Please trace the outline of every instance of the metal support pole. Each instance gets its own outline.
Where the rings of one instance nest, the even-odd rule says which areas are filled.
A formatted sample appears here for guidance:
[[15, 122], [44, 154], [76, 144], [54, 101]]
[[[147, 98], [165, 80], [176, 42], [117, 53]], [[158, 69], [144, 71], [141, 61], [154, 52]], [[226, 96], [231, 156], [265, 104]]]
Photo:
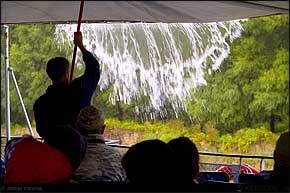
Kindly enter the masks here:
[[260, 164], [260, 171], [263, 171], [265, 169], [265, 165], [264, 160], [262, 157]]
[[29, 131], [32, 136], [34, 136], [33, 133], [33, 132], [30, 122], [29, 118], [27, 114], [26, 110], [21, 94], [16, 80], [13, 70], [13, 68], [9, 67], [8, 70], [10, 71], [13, 82], [17, 93], [18, 98], [21, 104], [24, 114], [27, 124]]
[[9, 66], [9, 57], [8, 59], [9, 53], [9, 49], [8, 28], [10, 28], [6, 25], [4, 25], [4, 40], [5, 38], [4, 45], [4, 55], [5, 59], [4, 66], [4, 75], [5, 83], [4, 81], [5, 91], [5, 109], [6, 127], [6, 137], [7, 141], [10, 140], [11, 136], [10, 123], [10, 102], [9, 83], [9, 74], [8, 70]]
[[242, 157], [240, 157], [239, 166], [239, 172], [240, 174], [240, 170], [242, 166]]
[[238, 178], [240, 174], [240, 172], [242, 165], [242, 157], [238, 157], [241, 158], [239, 160], [239, 164], [237, 165], [233, 165], [232, 168], [234, 179], [232, 180], [236, 183], [238, 183]]

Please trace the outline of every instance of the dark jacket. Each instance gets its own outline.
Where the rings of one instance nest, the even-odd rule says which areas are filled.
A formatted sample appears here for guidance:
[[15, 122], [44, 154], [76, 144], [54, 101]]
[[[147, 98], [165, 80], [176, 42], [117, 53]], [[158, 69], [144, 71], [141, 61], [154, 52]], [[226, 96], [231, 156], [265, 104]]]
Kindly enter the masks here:
[[49, 131], [50, 135], [54, 133], [57, 134], [54, 128], [59, 125], [65, 125], [69, 124], [74, 126], [77, 119], [79, 113], [82, 108], [90, 104], [92, 96], [97, 86], [98, 82], [100, 78], [100, 66], [98, 62], [95, 58], [89, 51], [83, 53], [83, 59], [85, 63], [86, 67], [85, 71], [83, 75], [73, 80], [70, 85], [53, 84], [48, 87], [45, 94], [44, 94], [37, 99], [33, 107], [35, 120], [36, 124], [36, 129], [39, 135], [44, 138]]

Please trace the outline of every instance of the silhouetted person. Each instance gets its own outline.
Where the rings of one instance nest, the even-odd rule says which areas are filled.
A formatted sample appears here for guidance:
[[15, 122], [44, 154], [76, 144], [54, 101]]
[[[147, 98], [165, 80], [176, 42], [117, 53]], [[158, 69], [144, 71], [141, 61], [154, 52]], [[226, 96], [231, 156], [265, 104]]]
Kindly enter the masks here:
[[274, 166], [273, 170], [269, 171], [262, 171], [259, 173], [255, 175], [255, 176], [250, 183], [255, 184], [263, 184], [274, 185], [284, 187], [288, 186], [288, 191], [289, 189], [289, 172], [290, 174], [289, 165], [289, 131], [285, 133], [282, 133], [276, 143], [275, 149], [273, 153], [274, 159]]
[[130, 183], [136, 185], [141, 188], [148, 188], [152, 185], [156, 187], [168, 188], [175, 183], [175, 172], [173, 172], [175, 165], [175, 157], [173, 152], [167, 144], [159, 140], [155, 139], [156, 140], [151, 140], [143, 141], [132, 146], [128, 150], [123, 157], [122, 164], [126, 172], [127, 177]]
[[91, 98], [94, 93], [100, 78], [100, 69], [99, 64], [95, 57], [89, 52], [85, 48], [82, 41], [82, 34], [79, 32], [75, 32], [74, 37], [74, 44], [79, 47], [83, 55], [83, 59], [85, 63], [85, 71], [83, 75], [75, 79], [69, 84], [69, 64], [68, 60], [62, 57], [58, 57], [50, 59], [47, 64], [46, 71], [49, 77], [52, 81], [52, 85], [47, 88], [46, 93], [39, 97], [35, 102], [33, 108], [36, 125], [36, 129], [39, 135], [46, 141], [48, 135], [50, 136], [57, 135], [57, 127], [60, 125], [72, 125], [74, 128], [80, 110], [91, 103]]
[[61, 151], [68, 158], [71, 163], [73, 171], [75, 171], [79, 166], [85, 155], [87, 146], [87, 142], [84, 137], [80, 134], [78, 130], [74, 128], [70, 125], [58, 125], [53, 129], [58, 130], [54, 133], [51, 132], [46, 135], [46, 139], [45, 143], [49, 144], [52, 147]]
[[121, 164], [122, 154], [117, 150], [105, 144], [105, 140], [103, 134], [105, 129], [104, 118], [104, 114], [95, 107], [90, 105], [81, 110], [78, 119], [77, 124], [78, 128], [82, 135], [84, 135], [88, 143], [87, 150], [84, 158], [79, 167], [75, 173], [75, 180], [86, 183], [87, 182], [101, 181], [118, 182], [126, 180], [126, 175], [124, 170]]
[[80, 110], [91, 103], [91, 98], [94, 93], [100, 78], [100, 67], [98, 62], [92, 54], [85, 49], [82, 40], [82, 35], [79, 31], [74, 34], [74, 44], [79, 47], [83, 55], [83, 59], [85, 63], [85, 71], [83, 75], [75, 79], [69, 84], [69, 62], [64, 57], [58, 57], [50, 59], [47, 64], [46, 71], [49, 77], [52, 81], [52, 85], [47, 88], [46, 92], [35, 101], [33, 108], [36, 125], [36, 129], [38, 133], [44, 140], [44, 142], [61, 151], [68, 157], [72, 164], [74, 170], [79, 166], [80, 162], [84, 155], [86, 143], [84, 139], [75, 128], [75, 124]]
[[276, 146], [274, 152], [274, 169], [271, 176], [271, 180], [273, 184], [282, 185], [289, 185], [289, 171], [290, 173], [289, 166], [289, 160], [290, 162], [289, 155], [289, 130], [288, 132], [281, 134], [278, 140], [277, 141]]
[[196, 183], [198, 182], [194, 179], [196, 178], [198, 173], [199, 173], [199, 154], [196, 146], [189, 138], [185, 137], [179, 137], [168, 142], [168, 144], [174, 152], [176, 156], [177, 165], [177, 179], [179, 183], [184, 184], [189, 184]]

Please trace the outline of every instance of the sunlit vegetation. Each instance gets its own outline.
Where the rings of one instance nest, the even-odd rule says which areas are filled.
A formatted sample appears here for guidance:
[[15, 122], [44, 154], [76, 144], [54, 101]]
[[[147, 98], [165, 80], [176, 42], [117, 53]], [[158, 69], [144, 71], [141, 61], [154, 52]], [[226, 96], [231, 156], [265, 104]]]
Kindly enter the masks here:
[[[244, 128], [232, 134], [222, 134], [210, 124], [206, 124], [205, 129], [201, 130], [199, 125], [194, 125], [191, 127], [185, 127], [181, 121], [172, 121], [165, 123], [160, 122], [140, 124], [132, 121], [119, 121], [115, 119], [107, 119], [106, 122], [107, 128], [112, 130], [111, 133], [115, 130], [132, 130], [144, 132], [139, 140], [153, 139], [157, 138], [166, 142], [173, 138], [181, 136], [189, 137], [198, 147], [199, 151], [203, 151], [221, 153], [237, 154], [260, 155], [272, 156], [276, 141], [280, 134], [278, 133], [273, 133], [267, 129], [262, 127], [258, 128]], [[232, 163], [234, 158], [220, 158], [209, 156], [201, 156], [202, 161], [221, 163]], [[260, 160], [247, 158], [243, 161], [259, 168]], [[272, 169], [273, 165], [273, 160], [265, 160], [265, 167], [268, 169]], [[239, 159], [234, 159], [236, 163], [239, 163]]]

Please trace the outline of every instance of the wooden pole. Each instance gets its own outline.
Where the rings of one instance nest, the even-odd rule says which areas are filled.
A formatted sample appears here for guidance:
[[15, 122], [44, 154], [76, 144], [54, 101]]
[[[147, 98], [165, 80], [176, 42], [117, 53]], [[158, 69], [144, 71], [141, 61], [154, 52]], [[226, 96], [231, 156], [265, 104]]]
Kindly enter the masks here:
[[[70, 81], [69, 81], [70, 83], [73, 79], [74, 68], [76, 55], [77, 50], [77, 46], [75, 44], [74, 48], [72, 62], [70, 77]], [[80, 30], [81, 23], [83, 11], [84, 3], [84, 1], [81, 1], [79, 15], [77, 28], [77, 32], [81, 31]]]

